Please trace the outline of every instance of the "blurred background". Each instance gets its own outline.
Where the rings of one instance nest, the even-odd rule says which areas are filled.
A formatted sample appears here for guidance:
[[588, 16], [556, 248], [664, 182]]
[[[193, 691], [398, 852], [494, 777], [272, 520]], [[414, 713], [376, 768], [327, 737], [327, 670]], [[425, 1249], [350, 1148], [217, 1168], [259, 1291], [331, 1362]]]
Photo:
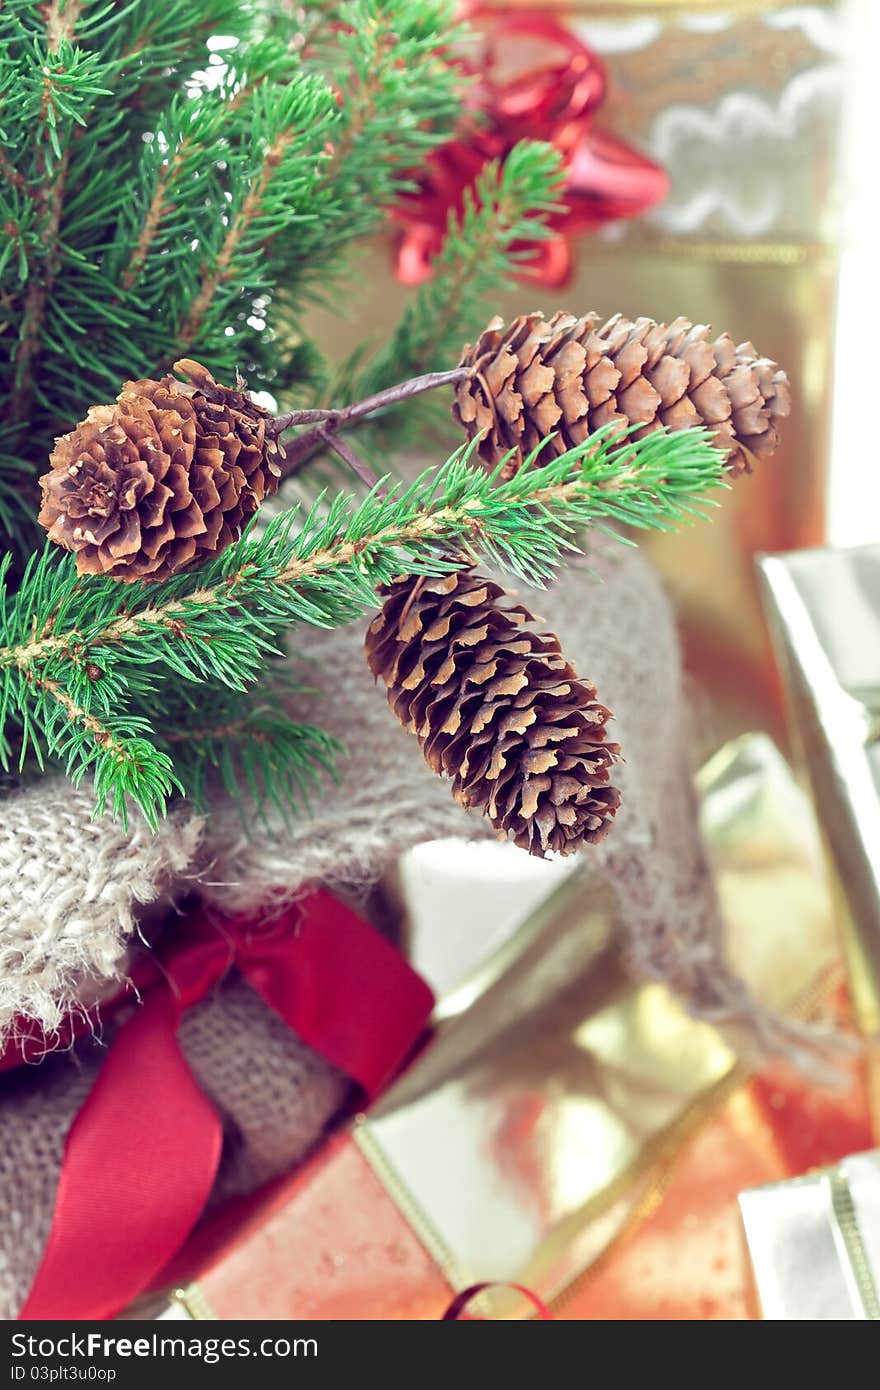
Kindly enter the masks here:
[[[712, 526], [650, 541], [653, 554], [680, 608], [687, 667], [707, 699], [701, 702], [703, 753], [736, 731], [759, 726], [784, 739], [782, 705], [758, 600], [754, 553], [811, 546], [827, 538], [853, 543], [878, 537], [880, 486], [864, 419], [871, 409], [862, 386], [871, 369], [878, 302], [875, 65], [880, 37], [880, 6], [868, 0], [789, 5], [775, 0], [585, 0], [575, 6], [533, 3], [474, 7], [478, 26], [494, 12], [513, 30], [497, 43], [496, 61], [519, 74], [560, 55], [558, 25], [562, 25], [606, 67], [606, 88], [592, 115], [592, 129], [610, 142], [593, 150], [594, 226], [574, 215], [568, 236], [570, 265], [560, 285], [550, 274], [522, 284], [501, 303], [486, 306], [506, 315], [536, 307], [669, 320], [679, 314], [754, 341], [762, 353], [783, 364], [795, 386], [794, 410], [774, 463], [729, 497]], [[351, 319], [381, 327], [395, 322], [408, 290], [394, 274], [394, 246], [374, 246], [350, 307]], [[641, 216], [617, 219], [642, 171], [624, 167], [625, 151], [648, 158], [669, 176], [668, 194]], [[339, 323], [329, 315], [315, 323], [321, 341], [339, 340]], [[530, 27], [516, 33], [516, 19], [525, 16]]]

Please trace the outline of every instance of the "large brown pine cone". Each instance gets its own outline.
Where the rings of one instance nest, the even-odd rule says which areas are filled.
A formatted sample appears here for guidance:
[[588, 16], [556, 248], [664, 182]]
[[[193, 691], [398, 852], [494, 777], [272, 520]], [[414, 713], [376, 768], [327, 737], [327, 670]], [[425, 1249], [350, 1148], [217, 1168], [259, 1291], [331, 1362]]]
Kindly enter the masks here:
[[281, 451], [266, 426], [272, 417], [241, 390], [219, 386], [204, 366], [183, 359], [174, 368], [190, 377], [190, 385], [168, 376], [125, 383], [115, 404], [94, 406], [74, 431], [59, 438], [50, 457], [51, 471], [40, 479], [44, 501], [38, 518], [52, 541], [75, 553], [78, 572], [107, 574], [124, 581], [164, 579], [213, 557], [237, 538], [264, 498], [278, 489]]
[[554, 850], [566, 855], [607, 835], [621, 797], [609, 781], [609, 769], [619, 758], [618, 746], [604, 740], [609, 710], [596, 702], [594, 686], [577, 677], [561, 653], [558, 637], [531, 630], [532, 616], [522, 605], [501, 606], [502, 587], [465, 569], [436, 579], [408, 576], [395, 580], [385, 591], [384, 605], [367, 632], [366, 655], [372, 673], [386, 682], [389, 703], [404, 727], [417, 735], [428, 763], [435, 772], [452, 778], [452, 793], [462, 805], [482, 809], [495, 827], [537, 857]]
[[460, 364], [473, 368], [473, 374], [457, 385], [452, 413], [471, 439], [484, 432], [477, 451], [482, 462], [492, 469], [513, 449], [501, 476], [512, 477], [527, 454], [556, 430], [552, 446], [558, 454], [580, 443], [605, 424], [641, 425], [640, 435], [663, 426], [675, 431], [701, 425], [709, 428], [731, 474], [751, 471], [754, 460], [772, 453], [778, 444], [778, 419], [790, 413], [788, 379], [773, 361], [760, 357], [750, 342], [736, 345], [727, 333], [710, 342], [708, 328], [680, 317], [668, 326], [643, 317], [632, 323], [618, 314], [599, 328], [596, 315], [577, 317], [560, 311], [547, 320], [538, 312], [518, 317], [507, 326], [496, 317], [472, 348], [467, 348]]

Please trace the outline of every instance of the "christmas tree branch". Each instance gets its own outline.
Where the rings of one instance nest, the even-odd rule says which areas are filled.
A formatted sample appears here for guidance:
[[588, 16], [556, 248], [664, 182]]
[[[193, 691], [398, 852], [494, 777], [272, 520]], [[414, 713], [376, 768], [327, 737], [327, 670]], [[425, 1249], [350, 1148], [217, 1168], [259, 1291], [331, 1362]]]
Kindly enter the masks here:
[[370, 391], [376, 383], [407, 373], [421, 374], [460, 348], [464, 340], [484, 324], [484, 304], [487, 293], [497, 294], [527, 255], [520, 246], [539, 242], [547, 235], [546, 220], [557, 207], [561, 170], [558, 153], [548, 145], [524, 140], [514, 147], [503, 164], [492, 163], [483, 170], [472, 193], [468, 189], [461, 212], [451, 211], [442, 248], [431, 265], [431, 275], [408, 301], [401, 320], [388, 342], [353, 380], [358, 390]]
[[318, 792], [323, 777], [335, 775], [336, 758], [343, 751], [337, 741], [319, 727], [289, 718], [283, 711], [284, 686], [264, 692], [264, 698], [254, 701], [212, 699], [211, 722], [198, 723], [198, 712], [190, 707], [181, 708], [177, 723], [163, 724], [157, 742], [170, 750], [188, 796], [199, 809], [208, 807], [211, 783], [218, 780], [238, 806], [246, 829], [253, 822], [254, 806], [265, 821], [270, 808], [287, 821], [291, 807], [308, 808], [312, 794]]
[[24, 302], [19, 344], [15, 357], [15, 385], [9, 400], [8, 417], [11, 422], [19, 422], [29, 413], [33, 390], [33, 363], [41, 348], [41, 333], [46, 304], [58, 271], [57, 239], [60, 226], [64, 190], [69, 162], [69, 151], [66, 151], [46, 192], [45, 220], [41, 233], [41, 240], [48, 253], [40, 274], [31, 274]]
[[[204, 703], [222, 689], [239, 699], [283, 648], [284, 632], [301, 623], [331, 628], [351, 621], [376, 604], [376, 589], [402, 572], [440, 574], [478, 557], [531, 583], [548, 579], [583, 527], [617, 521], [662, 529], [702, 514], [706, 490], [721, 482], [723, 463], [704, 432], [654, 433], [638, 440], [611, 429], [598, 432], [581, 446], [541, 462], [553, 443], [538, 451], [507, 481], [469, 464], [473, 446], [459, 451], [441, 469], [429, 469], [410, 485], [379, 483], [361, 503], [341, 494], [326, 509], [318, 504], [302, 518], [296, 510], [275, 517], [260, 536], [244, 536], [201, 570], [153, 586], [121, 584], [111, 578], [77, 577], [71, 558], [50, 547], [28, 567], [17, 594], [0, 593], [0, 737], [7, 748], [9, 723], [21, 723], [41, 755], [63, 756], [75, 775], [94, 765], [100, 798], [119, 809], [130, 795], [153, 822], [181, 777], [199, 780], [208, 764], [194, 760], [198, 744], [171, 757], [163, 751], [162, 727], [175, 727], [168, 705], [191, 687], [206, 692], [192, 701], [201, 726], [207, 727]], [[245, 779], [265, 754], [262, 736], [249, 739], [240, 772]], [[219, 730], [234, 722], [240, 711], [221, 702], [208, 717]], [[266, 767], [268, 786], [278, 786], [282, 765]], [[220, 745], [208, 740], [205, 757], [224, 759]], [[230, 783], [236, 768], [224, 763]]]
[[198, 292], [192, 302], [178, 336], [176, 352], [185, 353], [197, 337], [208, 309], [219, 286], [236, 275], [235, 256], [239, 245], [262, 210], [265, 194], [282, 161], [284, 153], [293, 140], [293, 131], [282, 130], [266, 152], [261, 169], [244, 199], [241, 208], [231, 221], [218, 255], [211, 269], [205, 271]]
[[33, 125], [31, 160], [33, 167], [24, 180], [38, 234], [24, 254], [27, 283], [20, 323], [18, 347], [14, 355], [11, 387], [5, 420], [14, 427], [30, 415], [35, 392], [34, 365], [44, 346], [44, 331], [47, 309], [62, 262], [60, 232], [75, 132], [85, 128], [84, 112], [96, 97], [110, 94], [99, 82], [99, 64], [94, 55], [71, 46], [75, 30], [84, 6], [79, 0], [53, 0], [38, 8], [45, 26], [43, 58], [38, 78], [39, 105]]
[[84, 6], [83, 0], [50, 0], [40, 7], [44, 17], [48, 49], [51, 54], [57, 53], [63, 41], [72, 40], [77, 22]]
[[[637, 441], [605, 428], [578, 447], [542, 464], [539, 448], [507, 482], [469, 465], [470, 449], [458, 451], [442, 469], [429, 469], [410, 485], [396, 484], [381, 497], [376, 489], [358, 506], [350, 496], [337, 499], [324, 519], [314, 508], [293, 538], [294, 511], [273, 519], [260, 539], [243, 538], [207, 567], [212, 578], [197, 584], [187, 575], [152, 588], [126, 587], [113, 580], [77, 579], [70, 565], [48, 550], [24, 587], [24, 611], [30, 611], [32, 587], [44, 616], [27, 624], [28, 638], [0, 647], [0, 671], [13, 667], [24, 672], [61, 657], [81, 667], [104, 660], [97, 653], [111, 647], [131, 648], [146, 636], [180, 646], [183, 662], [196, 663], [207, 655], [193, 645], [202, 622], [221, 610], [276, 610], [282, 621], [316, 621], [308, 599], [300, 603], [297, 591], [339, 576], [342, 622], [350, 619], [349, 597], [371, 604], [373, 588], [403, 564], [442, 572], [450, 564], [443, 551], [451, 544], [467, 544], [528, 581], [541, 582], [549, 577], [564, 551], [574, 548], [573, 533], [581, 527], [611, 519], [659, 529], [701, 514], [701, 494], [722, 482], [722, 462], [701, 430], [669, 435], [661, 430]], [[252, 628], [259, 650], [268, 650], [269, 632]], [[191, 678], [201, 679], [212, 672], [187, 664]], [[226, 629], [215, 635], [235, 644], [237, 633]], [[169, 648], [165, 645], [153, 655], [161, 663]], [[221, 674], [216, 647], [212, 673]], [[84, 620], [71, 622], [81, 604]], [[21, 612], [5, 630], [24, 622]]]
[[159, 175], [137, 240], [120, 281], [121, 290], [129, 293], [136, 283], [163, 218], [170, 210], [170, 193], [177, 178], [194, 149], [193, 143], [183, 140], [168, 160], [165, 170]]
[[[24, 187], [26, 181], [23, 174], [13, 166], [4, 149], [0, 145], [0, 173], [15, 189], [20, 190]], [[8, 228], [4, 229], [8, 232]]]

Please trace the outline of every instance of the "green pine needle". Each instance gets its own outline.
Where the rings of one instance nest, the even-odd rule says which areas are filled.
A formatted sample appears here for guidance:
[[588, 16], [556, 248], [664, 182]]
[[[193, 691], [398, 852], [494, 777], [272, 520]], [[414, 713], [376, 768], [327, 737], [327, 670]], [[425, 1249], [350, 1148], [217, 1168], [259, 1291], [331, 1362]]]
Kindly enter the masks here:
[[[32, 559], [17, 592], [8, 591], [0, 569], [0, 753], [5, 766], [11, 761], [15, 731], [23, 730], [19, 757], [29, 747], [41, 759], [61, 759], [75, 778], [93, 768], [99, 804], [119, 814], [129, 796], [153, 825], [176, 787], [202, 795], [210, 768], [219, 771], [228, 789], [262, 784], [261, 802], [300, 803], [306, 780], [332, 749], [292, 726], [272, 724], [266, 704], [221, 705], [205, 717], [205, 738], [174, 744], [169, 706], [190, 688], [242, 697], [283, 650], [284, 633], [301, 624], [334, 629], [376, 607], [376, 588], [403, 571], [437, 574], [479, 558], [533, 584], [547, 581], [566, 554], [576, 551], [583, 528], [617, 523], [664, 530], [691, 521], [714, 503], [708, 491], [723, 482], [723, 463], [705, 431], [622, 436], [609, 427], [574, 449], [553, 457], [553, 442], [546, 441], [507, 482], [472, 464], [473, 445], [457, 451], [442, 468], [425, 470], [413, 483], [377, 487], [360, 503], [348, 494], [276, 516], [259, 536], [253, 530], [204, 568], [155, 585], [124, 585], [108, 577], [78, 577], [71, 557], [50, 546]], [[224, 751], [218, 730], [235, 723], [237, 739]], [[189, 704], [205, 715], [204, 696], [192, 696]]]

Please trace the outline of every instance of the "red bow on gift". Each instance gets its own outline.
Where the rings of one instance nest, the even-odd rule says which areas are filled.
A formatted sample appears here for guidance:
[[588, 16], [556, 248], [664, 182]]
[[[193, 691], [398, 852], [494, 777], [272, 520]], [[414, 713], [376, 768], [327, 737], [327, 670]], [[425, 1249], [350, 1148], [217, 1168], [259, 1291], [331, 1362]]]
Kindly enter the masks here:
[[78, 1320], [109, 1317], [152, 1283], [186, 1239], [202, 1212], [214, 1182], [221, 1153], [222, 1123], [194, 1077], [176, 1037], [182, 1012], [203, 998], [233, 965], [300, 1038], [360, 1085], [364, 1099], [370, 1100], [404, 1060], [422, 1032], [434, 1002], [430, 989], [386, 940], [323, 889], [309, 896], [268, 925], [241, 920], [218, 923], [200, 912], [182, 920], [154, 954], [149, 985], [139, 981], [143, 1001], [119, 1027], [96, 1080], [67, 1137], [49, 1239], [21, 1318]]
[[659, 202], [669, 189], [667, 172], [626, 143], [594, 126], [594, 118], [606, 95], [606, 71], [600, 59], [570, 29], [543, 13], [531, 12], [493, 17], [480, 12], [479, 32], [482, 47], [477, 59], [458, 57], [455, 63], [473, 79], [458, 137], [435, 150], [415, 177], [417, 190], [401, 199], [393, 214], [404, 226], [397, 253], [397, 275], [405, 284], [417, 284], [431, 274], [431, 262], [441, 248], [450, 213], [460, 213], [466, 194], [489, 161], [503, 161], [517, 142], [526, 138], [552, 143], [563, 157], [562, 210], [550, 217], [551, 238], [520, 249], [533, 252], [522, 273], [546, 285], [560, 286], [570, 278], [573, 238], [611, 220], [637, 216]]

